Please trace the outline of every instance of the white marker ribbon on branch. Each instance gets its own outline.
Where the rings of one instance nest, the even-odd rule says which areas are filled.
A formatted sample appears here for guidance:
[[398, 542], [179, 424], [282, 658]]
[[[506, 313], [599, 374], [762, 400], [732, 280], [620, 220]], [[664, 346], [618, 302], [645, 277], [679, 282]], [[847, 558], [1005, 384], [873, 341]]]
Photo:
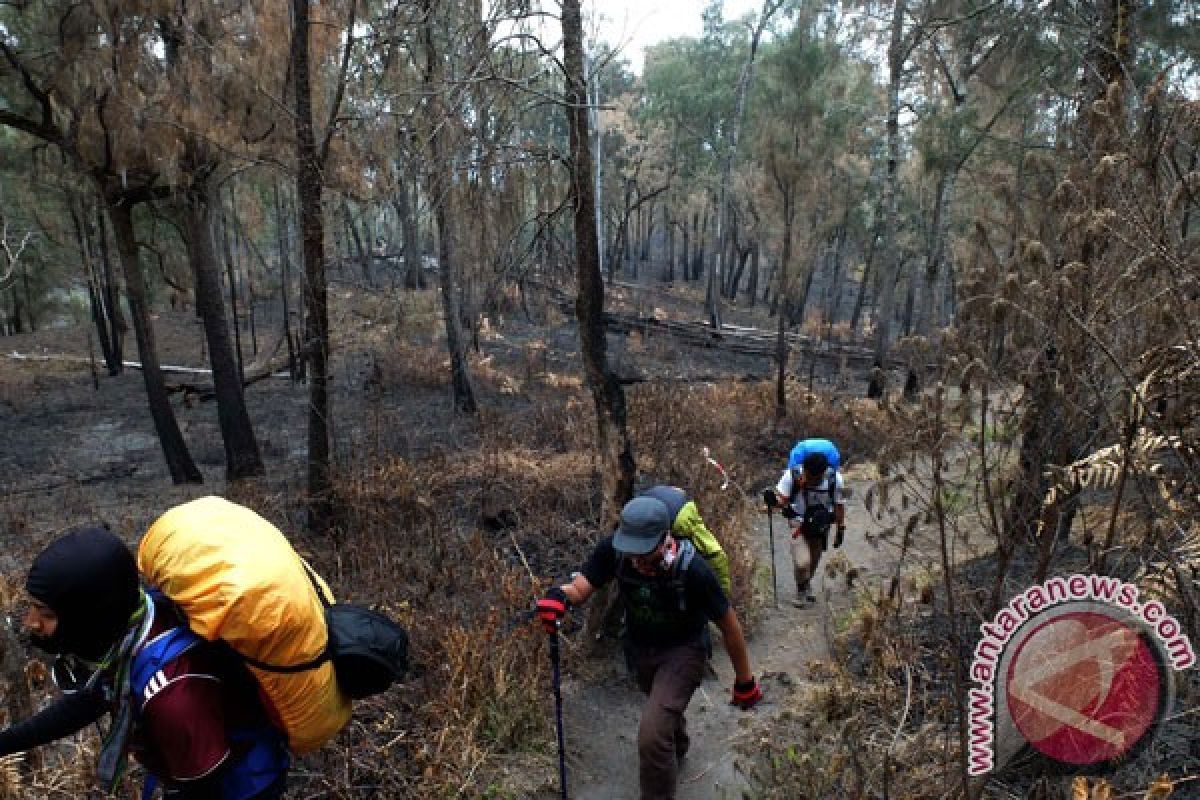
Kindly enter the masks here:
[[705, 461], [713, 466], [719, 472], [723, 479], [720, 490], [724, 491], [730, 484], [730, 479], [728, 474], [724, 467], [717, 461], [711, 457], [710, 450], [706, 445], [702, 450]]

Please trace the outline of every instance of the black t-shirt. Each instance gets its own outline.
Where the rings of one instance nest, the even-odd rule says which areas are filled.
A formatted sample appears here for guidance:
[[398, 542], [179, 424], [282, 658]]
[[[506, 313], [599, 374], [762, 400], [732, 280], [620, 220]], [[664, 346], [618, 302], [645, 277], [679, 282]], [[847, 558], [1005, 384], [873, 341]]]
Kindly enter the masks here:
[[599, 542], [582, 569], [582, 574], [597, 589], [617, 577], [620, 595], [625, 605], [627, 632], [633, 644], [658, 645], [672, 645], [701, 640], [708, 620], [716, 621], [728, 611], [730, 604], [708, 563], [697, 553], [691, 560], [685, 573], [677, 578], [674, 572], [652, 578], [637, 573], [629, 563], [622, 564], [622, 556], [613, 548], [613, 537], [609, 536]]

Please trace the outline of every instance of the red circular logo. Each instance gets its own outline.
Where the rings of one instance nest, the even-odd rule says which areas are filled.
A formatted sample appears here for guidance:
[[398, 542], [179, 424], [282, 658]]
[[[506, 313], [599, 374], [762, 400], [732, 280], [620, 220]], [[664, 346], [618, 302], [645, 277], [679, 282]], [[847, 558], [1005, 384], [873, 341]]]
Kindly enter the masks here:
[[1097, 765], [1127, 754], [1148, 734], [1163, 712], [1164, 683], [1159, 656], [1142, 631], [1122, 619], [1097, 611], [1073, 611], [1059, 614], [1032, 628], [1012, 654], [1006, 674], [1006, 700], [1011, 719], [1024, 738], [1037, 750], [1056, 761], [1079, 766]]

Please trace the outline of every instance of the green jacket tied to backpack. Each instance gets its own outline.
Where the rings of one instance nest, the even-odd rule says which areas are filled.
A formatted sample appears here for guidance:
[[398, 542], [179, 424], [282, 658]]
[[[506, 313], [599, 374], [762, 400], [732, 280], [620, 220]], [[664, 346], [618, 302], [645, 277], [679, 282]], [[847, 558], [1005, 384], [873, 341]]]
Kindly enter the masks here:
[[667, 508], [673, 520], [671, 531], [676, 538], [690, 540], [698, 553], [705, 559], [717, 577], [719, 584], [727, 597], [731, 597], [731, 576], [728, 558], [717, 538], [707, 527], [694, 503], [681, 488], [665, 485], [657, 485], [640, 493], [639, 496], [647, 496], [660, 500]]

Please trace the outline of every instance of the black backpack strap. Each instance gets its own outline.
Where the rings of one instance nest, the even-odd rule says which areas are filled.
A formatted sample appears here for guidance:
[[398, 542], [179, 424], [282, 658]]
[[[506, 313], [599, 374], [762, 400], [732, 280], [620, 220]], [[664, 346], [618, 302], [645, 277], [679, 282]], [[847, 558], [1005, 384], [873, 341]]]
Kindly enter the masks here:
[[687, 572], [696, 553], [696, 548], [690, 540], [680, 540], [680, 551], [674, 565], [672, 573], [672, 583], [676, 592], [680, 612], [687, 612], [686, 583]]
[[[832, 512], [836, 504], [837, 488], [837, 470], [832, 467], [828, 467], [825, 476], [825, 481], [827, 484], [827, 489], [825, 490], [828, 494], [829, 499], [828, 508]], [[808, 504], [808, 492], [815, 492], [818, 490], [811, 490], [806, 487], [804, 487], [806, 507]], [[796, 481], [794, 477], [794, 486]]]
[[[329, 637], [327, 624], [327, 640], [323, 649], [315, 658], [299, 664], [282, 666], [269, 664], [236, 651], [237, 655], [248, 664], [258, 669], [269, 672], [283, 674], [292, 674], [315, 669], [332, 658], [331, 641]], [[332, 605], [319, 584], [315, 571], [302, 557], [300, 560], [319, 599], [324, 609], [328, 610]]]
[[322, 589], [318, 580], [318, 576], [305, 559], [301, 558], [300, 560], [319, 599], [323, 607], [327, 609], [333, 605]]
[[324, 650], [315, 658], [299, 664], [283, 666], [268, 664], [236, 651], [237, 655], [248, 664], [258, 669], [269, 672], [283, 674], [289, 674], [307, 671], [317, 668], [331, 658], [328, 642]]

